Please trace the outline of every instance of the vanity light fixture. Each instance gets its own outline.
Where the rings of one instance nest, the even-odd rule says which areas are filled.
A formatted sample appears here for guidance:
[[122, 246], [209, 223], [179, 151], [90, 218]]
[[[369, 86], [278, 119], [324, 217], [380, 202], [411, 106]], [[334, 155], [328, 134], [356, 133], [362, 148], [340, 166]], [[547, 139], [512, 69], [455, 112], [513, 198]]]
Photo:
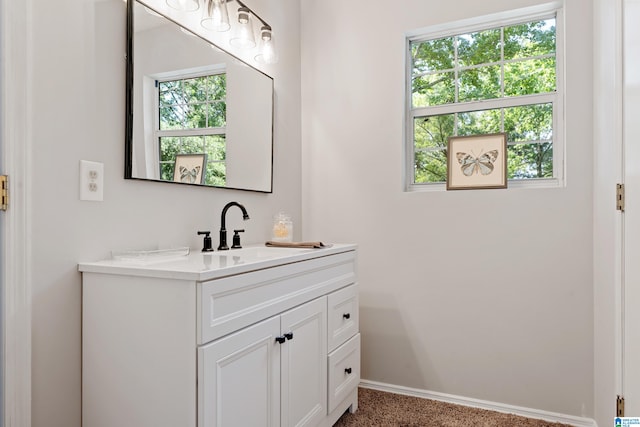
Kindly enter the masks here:
[[201, 25], [207, 29], [220, 32], [228, 31], [230, 28], [229, 18], [227, 8], [227, 0], [205, 0], [205, 5]]
[[[271, 26], [256, 14], [240, 0], [203, 0], [203, 11], [201, 21], [202, 27], [208, 30], [223, 32], [234, 30], [229, 42], [232, 46], [242, 49], [252, 49], [256, 47], [256, 40], [254, 34], [254, 25], [251, 19], [255, 19], [262, 25], [260, 29], [260, 43], [254, 58], [256, 62], [263, 64], [274, 64], [278, 59], [273, 38], [273, 31]], [[199, 0], [166, 0], [167, 4], [172, 8], [184, 11], [196, 11], [199, 7]], [[226, 3], [236, 1], [239, 6], [237, 13], [237, 20], [230, 22]]]
[[195, 11], [199, 9], [199, 0], [166, 0], [167, 5], [172, 8], [178, 10], [182, 11], [189, 12]]
[[258, 54], [255, 56], [255, 60], [259, 63], [267, 64], [271, 64], [277, 62], [276, 50], [273, 39], [273, 33], [271, 28], [268, 24], [261, 27], [261, 37], [260, 41]]
[[245, 49], [249, 49], [256, 46], [251, 15], [251, 10], [245, 6], [241, 6], [238, 10], [237, 17], [238, 15], [238, 25], [235, 26], [235, 33], [229, 42], [233, 46]]

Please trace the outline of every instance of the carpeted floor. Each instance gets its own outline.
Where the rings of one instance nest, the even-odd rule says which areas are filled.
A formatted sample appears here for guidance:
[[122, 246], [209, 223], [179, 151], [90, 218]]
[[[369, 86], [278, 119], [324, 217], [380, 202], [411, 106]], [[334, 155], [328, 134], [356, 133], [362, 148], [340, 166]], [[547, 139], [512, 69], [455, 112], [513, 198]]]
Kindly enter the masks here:
[[401, 395], [363, 388], [359, 388], [358, 410], [355, 414], [345, 413], [333, 427], [341, 427], [364, 426], [373, 427], [475, 427], [571, 427], [565, 424], [556, 423], [496, 412], [414, 397]]

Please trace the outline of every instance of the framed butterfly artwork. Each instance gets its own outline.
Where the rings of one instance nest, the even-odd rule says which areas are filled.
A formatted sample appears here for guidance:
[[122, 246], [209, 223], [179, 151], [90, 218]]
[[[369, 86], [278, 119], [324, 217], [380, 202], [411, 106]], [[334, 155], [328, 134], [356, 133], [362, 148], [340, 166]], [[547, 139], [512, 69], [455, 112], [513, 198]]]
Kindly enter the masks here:
[[507, 137], [506, 133], [449, 137], [447, 155], [447, 175], [446, 190], [507, 188]]
[[174, 182], [177, 182], [191, 184], [203, 184], [204, 182], [206, 166], [206, 154], [202, 153], [197, 154], [177, 154], [175, 159], [174, 168]]

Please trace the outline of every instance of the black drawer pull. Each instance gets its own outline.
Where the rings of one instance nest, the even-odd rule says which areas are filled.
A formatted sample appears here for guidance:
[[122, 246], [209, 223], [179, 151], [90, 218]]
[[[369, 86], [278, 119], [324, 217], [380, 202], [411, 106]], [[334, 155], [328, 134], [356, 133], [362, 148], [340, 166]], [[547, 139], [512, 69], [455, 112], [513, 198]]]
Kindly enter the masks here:
[[293, 333], [291, 332], [287, 332], [289, 333], [285, 333], [284, 336], [287, 340], [289, 340], [293, 339]]
[[276, 342], [278, 342], [280, 344], [284, 343], [286, 340], [287, 339], [283, 336], [279, 336], [275, 338]]
[[345, 371], [346, 374], [351, 374], [352, 372], [352, 368], [346, 368]]
[[343, 313], [343, 318], [346, 319], [350, 319], [350, 313], [345, 313], [344, 315]]

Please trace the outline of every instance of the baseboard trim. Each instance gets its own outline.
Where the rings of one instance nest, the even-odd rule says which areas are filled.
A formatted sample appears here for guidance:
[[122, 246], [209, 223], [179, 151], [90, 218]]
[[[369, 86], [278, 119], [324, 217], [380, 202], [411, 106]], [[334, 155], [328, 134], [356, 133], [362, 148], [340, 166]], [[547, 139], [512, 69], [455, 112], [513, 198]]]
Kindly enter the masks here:
[[516, 406], [453, 395], [437, 392], [400, 386], [367, 380], [361, 380], [360, 387], [404, 395], [423, 398], [477, 408], [518, 415], [530, 418], [540, 419], [551, 422], [557, 422], [571, 425], [577, 427], [598, 427], [594, 419], [579, 417], [529, 408]]

